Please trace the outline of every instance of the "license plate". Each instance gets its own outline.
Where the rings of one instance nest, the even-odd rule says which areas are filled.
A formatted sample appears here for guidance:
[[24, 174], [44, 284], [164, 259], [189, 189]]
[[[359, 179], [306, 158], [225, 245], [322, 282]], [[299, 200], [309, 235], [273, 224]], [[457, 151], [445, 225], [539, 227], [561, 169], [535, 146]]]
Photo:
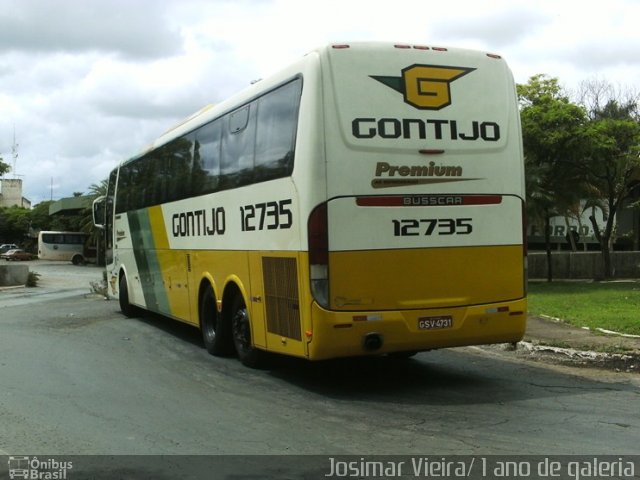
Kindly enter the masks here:
[[452, 316], [437, 316], [433, 317], [424, 317], [418, 318], [418, 328], [421, 330], [428, 330], [447, 329], [453, 327], [453, 320]]

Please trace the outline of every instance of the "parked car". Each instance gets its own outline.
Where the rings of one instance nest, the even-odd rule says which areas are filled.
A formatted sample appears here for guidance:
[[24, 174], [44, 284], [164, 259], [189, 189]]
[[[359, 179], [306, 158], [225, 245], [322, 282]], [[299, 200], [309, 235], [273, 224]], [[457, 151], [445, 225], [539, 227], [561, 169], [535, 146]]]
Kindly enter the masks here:
[[1, 244], [0, 247], [0, 254], [3, 254], [9, 251], [9, 250], [18, 249], [19, 249], [18, 245], [14, 244]]
[[3, 258], [8, 261], [13, 260], [31, 260], [33, 257], [33, 255], [21, 249], [13, 249], [1, 254], [0, 253], [0, 258]]

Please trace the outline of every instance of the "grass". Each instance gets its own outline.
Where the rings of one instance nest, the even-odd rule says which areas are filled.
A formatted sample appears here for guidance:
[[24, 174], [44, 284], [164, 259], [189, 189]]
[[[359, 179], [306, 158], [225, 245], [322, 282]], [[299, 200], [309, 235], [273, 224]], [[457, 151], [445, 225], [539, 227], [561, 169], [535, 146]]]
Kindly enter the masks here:
[[565, 282], [559, 281], [550, 283], [544, 282], [529, 282], [529, 313], [536, 315], [545, 315], [561, 319], [566, 322], [581, 327], [586, 326], [594, 329], [599, 328], [624, 333], [640, 335], [640, 281], [592, 282]]

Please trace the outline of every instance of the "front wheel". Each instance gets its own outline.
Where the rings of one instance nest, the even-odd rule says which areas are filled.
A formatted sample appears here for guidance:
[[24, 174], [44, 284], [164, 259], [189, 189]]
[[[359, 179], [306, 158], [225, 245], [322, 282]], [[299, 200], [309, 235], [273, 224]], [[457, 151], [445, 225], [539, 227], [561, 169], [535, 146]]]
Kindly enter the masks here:
[[252, 345], [252, 341], [250, 321], [247, 308], [241, 295], [239, 293], [234, 300], [231, 323], [232, 329], [233, 341], [239, 360], [246, 366], [252, 368], [257, 368], [264, 362], [264, 352], [256, 348]]
[[119, 284], [119, 305], [122, 312], [126, 317], [136, 317], [139, 311], [138, 308], [131, 304], [130, 305], [126, 276], [123, 274], [120, 279]]

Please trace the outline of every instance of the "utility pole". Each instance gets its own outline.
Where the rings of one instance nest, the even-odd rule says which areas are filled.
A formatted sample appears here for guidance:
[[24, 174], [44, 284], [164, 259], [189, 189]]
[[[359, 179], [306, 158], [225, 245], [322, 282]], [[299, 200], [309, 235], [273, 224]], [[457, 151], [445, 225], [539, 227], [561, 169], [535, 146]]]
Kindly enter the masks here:
[[18, 146], [19, 146], [16, 142], [15, 124], [14, 123], [13, 132], [13, 136], [12, 153], [13, 165], [12, 169], [14, 177], [15, 178], [17, 178], [17, 172], [16, 167], [18, 156]]

